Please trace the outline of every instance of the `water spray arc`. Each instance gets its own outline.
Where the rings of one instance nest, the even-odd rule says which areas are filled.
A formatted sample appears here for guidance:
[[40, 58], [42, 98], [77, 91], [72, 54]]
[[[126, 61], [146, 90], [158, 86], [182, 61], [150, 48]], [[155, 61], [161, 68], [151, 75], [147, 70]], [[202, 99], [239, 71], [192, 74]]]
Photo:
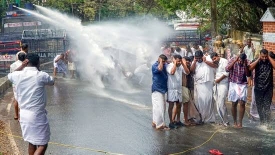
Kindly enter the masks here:
[[[125, 89], [129, 88], [129, 81], [131, 84], [131, 79], [127, 77], [132, 75], [136, 67], [137, 67], [148, 62], [152, 63], [160, 53], [160, 40], [165, 37], [169, 31], [165, 24], [152, 20], [145, 21], [142, 23], [137, 21], [109, 22], [85, 26], [82, 25], [80, 20], [74, 17], [71, 17], [58, 11], [35, 5], [36, 9], [42, 14], [34, 13], [32, 14], [39, 18], [42, 18], [50, 24], [66, 30], [67, 34], [71, 40], [70, 44], [71, 48], [77, 51], [77, 60], [80, 62], [78, 68], [86, 79], [89, 79], [94, 87], [104, 88], [106, 85], [104, 79], [108, 79], [110, 87], [115, 88]], [[149, 70], [148, 74], [150, 74]]]

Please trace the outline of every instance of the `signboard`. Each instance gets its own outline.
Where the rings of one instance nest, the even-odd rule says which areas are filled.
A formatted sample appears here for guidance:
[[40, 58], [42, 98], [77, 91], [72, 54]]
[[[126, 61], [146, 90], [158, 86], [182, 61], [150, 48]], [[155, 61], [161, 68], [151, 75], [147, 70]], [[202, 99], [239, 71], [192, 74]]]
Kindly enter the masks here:
[[33, 52], [37, 54], [38, 54], [40, 58], [52, 58], [52, 59], [56, 57], [56, 55], [59, 55], [61, 53], [51, 52]]
[[0, 61], [15, 61], [16, 59], [16, 55], [9, 55], [5, 54], [7, 55], [0, 55]]
[[263, 33], [263, 42], [266, 42], [275, 43], [275, 33]]
[[6, 23], [4, 24], [4, 28], [12, 27], [16, 27], [29, 26], [40, 26], [41, 24], [41, 22], [39, 21], [35, 22], [37, 21], [33, 22], [25, 22], [11, 23]]

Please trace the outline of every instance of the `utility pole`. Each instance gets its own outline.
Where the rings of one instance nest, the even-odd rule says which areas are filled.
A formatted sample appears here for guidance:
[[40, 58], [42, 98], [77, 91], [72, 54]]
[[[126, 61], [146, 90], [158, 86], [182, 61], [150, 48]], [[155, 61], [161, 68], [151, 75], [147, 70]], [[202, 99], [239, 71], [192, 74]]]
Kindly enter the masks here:
[[217, 35], [217, 31], [218, 33], [217, 28], [217, 0], [211, 0], [211, 31], [212, 41]]

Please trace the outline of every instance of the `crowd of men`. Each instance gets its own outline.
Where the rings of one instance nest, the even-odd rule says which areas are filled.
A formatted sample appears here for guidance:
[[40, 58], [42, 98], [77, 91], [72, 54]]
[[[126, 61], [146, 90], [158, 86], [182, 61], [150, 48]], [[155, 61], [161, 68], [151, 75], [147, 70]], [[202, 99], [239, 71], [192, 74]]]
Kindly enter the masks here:
[[[225, 126], [229, 126], [229, 121], [226, 104], [227, 101], [232, 102], [231, 112], [233, 117], [233, 127], [242, 129], [243, 125], [242, 121], [244, 116], [247, 99], [248, 87], [253, 83], [253, 94], [252, 99], [254, 97], [261, 124], [270, 129], [271, 113], [270, 107], [272, 102], [273, 90], [273, 69], [275, 69], [275, 61], [273, 55], [273, 51], [269, 53], [266, 49], [262, 49], [258, 57], [254, 59], [255, 51], [251, 45], [251, 40], [249, 39], [246, 46], [243, 46], [236, 55], [228, 60], [219, 56], [219, 54], [214, 51], [203, 52], [201, 48], [196, 44], [191, 48], [182, 49], [178, 47], [173, 51], [168, 48], [163, 48], [163, 53], [159, 56], [157, 61], [152, 66], [152, 91], [153, 119], [152, 126], [157, 129], [162, 129], [167, 130], [176, 128], [182, 126], [187, 126], [205, 123], [213, 123], [217, 122], [215, 116], [216, 111], [220, 117], [221, 124]], [[168, 104], [169, 126], [166, 126], [165, 121], [166, 104]], [[195, 108], [199, 114], [199, 120], [191, 110], [191, 106]], [[182, 110], [182, 104], [184, 116], [182, 122], [180, 115]], [[238, 102], [240, 106], [239, 113], [237, 115], [237, 108]]]

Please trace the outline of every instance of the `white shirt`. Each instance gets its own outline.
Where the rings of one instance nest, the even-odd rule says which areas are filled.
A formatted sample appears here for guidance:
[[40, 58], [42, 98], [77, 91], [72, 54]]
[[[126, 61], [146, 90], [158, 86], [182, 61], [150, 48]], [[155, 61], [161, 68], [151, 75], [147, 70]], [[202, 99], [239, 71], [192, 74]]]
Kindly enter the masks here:
[[247, 59], [251, 61], [255, 60], [254, 59], [254, 54], [252, 49], [252, 45], [249, 49], [248, 45], [246, 45], [243, 50], [246, 55], [247, 55]]
[[22, 65], [22, 61], [18, 60], [16, 61], [10, 65], [10, 73], [14, 72], [14, 71]]
[[34, 115], [38, 115], [42, 113], [45, 113], [46, 100], [46, 96], [45, 85], [53, 85], [54, 83], [54, 79], [46, 73], [42, 71], [38, 71], [36, 67], [25, 67], [22, 71], [18, 71], [11, 73], [8, 74], [8, 78], [12, 83], [16, 85], [17, 97], [18, 102], [19, 104], [20, 110], [23, 110], [32, 111]]
[[218, 68], [216, 69], [216, 73], [215, 80], [220, 78], [224, 75], [227, 77], [225, 78], [219, 83], [228, 83], [228, 80], [229, 72], [226, 72], [225, 68], [228, 64], [228, 60], [224, 58], [220, 58], [219, 65], [218, 63]]
[[199, 45], [199, 49], [194, 49], [196, 48], [191, 47], [191, 52], [192, 50], [193, 55], [195, 55], [195, 52], [199, 50], [201, 50], [203, 53], [203, 49], [202, 46]]
[[183, 47], [180, 52], [177, 52], [175, 49], [174, 53], [180, 55], [182, 57], [183, 57], [187, 56], [187, 52], [185, 48], [184, 50]]
[[21, 50], [22, 51], [17, 52], [16, 55], [16, 60], [17, 62], [18, 58], [19, 53], [23, 53], [28, 54], [26, 52]]
[[169, 64], [168, 64], [166, 68], [168, 75], [168, 90], [176, 90], [180, 92], [182, 92], [182, 73], [186, 74], [185, 70], [184, 70], [183, 66], [181, 66], [177, 67], [175, 72], [173, 76], [171, 73], [171, 71], [174, 65], [175, 64], [171, 63]]
[[215, 69], [209, 66], [204, 62], [198, 63], [200, 62], [196, 62], [195, 76], [194, 77], [195, 83], [202, 83], [207, 82], [209, 81], [214, 82], [214, 73]]

